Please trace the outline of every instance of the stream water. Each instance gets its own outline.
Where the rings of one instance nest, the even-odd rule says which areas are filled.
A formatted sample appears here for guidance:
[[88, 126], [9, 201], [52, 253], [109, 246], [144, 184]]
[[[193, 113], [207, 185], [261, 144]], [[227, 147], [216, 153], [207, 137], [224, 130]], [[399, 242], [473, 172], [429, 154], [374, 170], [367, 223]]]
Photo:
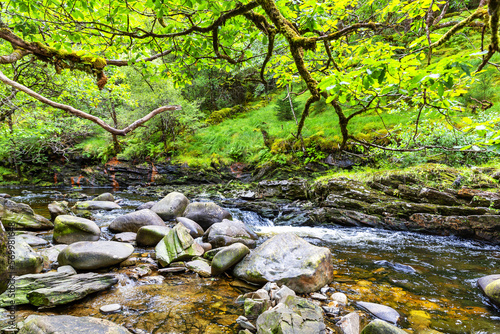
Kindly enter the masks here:
[[[274, 226], [273, 221], [262, 217], [255, 213], [232, 208], [233, 217], [241, 220], [255, 229], [261, 237], [260, 242], [275, 234], [286, 232], [292, 232], [317, 245], [330, 248], [335, 259], [335, 279], [330, 285], [338, 291], [345, 292], [351, 301], [366, 301], [384, 304], [395, 308], [402, 316], [402, 327], [415, 330], [429, 328], [446, 333], [500, 333], [500, 311], [488, 302], [476, 285], [476, 280], [482, 276], [500, 273], [500, 247], [479, 242], [451, 237], [430, 236], [415, 233], [387, 231], [367, 228]], [[151, 333], [238, 333], [238, 328], [234, 320], [244, 312], [242, 306], [234, 304], [234, 299], [242, 292], [240, 284], [228, 277], [212, 278], [202, 278], [190, 273], [178, 275], [150, 276], [135, 281], [127, 277], [125, 269], [114, 269], [121, 277], [119, 284], [110, 290], [90, 296], [81, 301], [62, 307], [37, 311], [30, 307], [20, 307], [17, 315], [21, 318], [33, 313], [84, 315], [96, 316]], [[0, 193], [7, 193], [13, 196], [12, 200], [31, 205], [36, 212], [49, 218], [47, 204], [58, 197], [57, 193], [80, 192], [91, 196], [111, 190], [98, 188], [80, 189], [31, 189], [27, 192], [14, 188], [0, 188]], [[123, 200], [121, 210], [94, 213], [94, 219], [101, 227], [104, 239], [112, 238], [106, 227], [116, 217], [133, 210], [142, 203], [156, 199], [120, 191], [114, 194]], [[124, 306], [123, 311], [109, 315], [100, 314], [99, 307], [110, 303], [118, 303]], [[154, 249], [135, 249], [146, 257]], [[51, 242], [51, 233], [45, 232], [40, 235]]]

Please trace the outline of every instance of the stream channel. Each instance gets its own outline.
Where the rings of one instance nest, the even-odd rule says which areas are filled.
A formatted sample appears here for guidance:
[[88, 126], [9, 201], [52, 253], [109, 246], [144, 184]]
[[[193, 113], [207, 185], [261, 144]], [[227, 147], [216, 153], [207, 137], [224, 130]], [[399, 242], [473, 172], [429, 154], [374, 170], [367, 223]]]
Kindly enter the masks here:
[[[350, 228], [333, 226], [309, 227], [275, 226], [272, 220], [260, 217], [257, 213], [239, 210], [236, 203], [236, 208], [229, 208], [234, 218], [241, 220], [254, 229], [261, 237], [260, 243], [276, 233], [292, 232], [316, 245], [329, 247], [335, 260], [335, 277], [330, 286], [347, 295], [350, 301], [350, 308], [355, 309], [353, 301], [375, 302], [393, 307], [402, 315], [400, 324], [405, 328], [421, 329], [426, 327], [446, 333], [500, 333], [500, 310], [489, 303], [476, 285], [476, 280], [483, 276], [500, 273], [500, 247], [472, 240], [366, 228]], [[132, 279], [127, 276], [125, 268], [116, 268], [112, 271], [119, 274], [120, 280], [112, 289], [92, 295], [72, 304], [50, 309], [38, 310], [29, 306], [18, 307], [18, 322], [30, 314], [66, 314], [78, 316], [94, 316], [107, 319], [130, 328], [140, 329], [148, 333], [237, 333], [239, 328], [235, 321], [238, 316], [243, 314], [243, 307], [234, 303], [235, 298], [244, 291], [240, 285], [228, 276], [213, 278], [202, 278], [193, 273], [160, 275], [156, 273], [139, 279]], [[14, 201], [29, 204], [38, 214], [51, 218], [46, 205], [55, 200], [61, 200], [55, 193], [80, 192], [91, 196], [112, 191], [108, 188], [0, 188], [0, 193], [9, 193]], [[125, 191], [116, 191], [115, 197], [123, 199], [122, 209], [108, 212], [94, 212], [93, 219], [102, 229], [102, 239], [109, 240], [114, 235], [106, 228], [114, 218], [132, 211], [141, 204], [158, 198], [147, 197]], [[102, 305], [118, 303], [124, 307], [119, 313], [104, 315], [98, 310]], [[136, 252], [144, 256], [155, 252], [153, 248], [136, 248]], [[198, 198], [189, 198], [192, 201], [220, 200], [200, 194]], [[51, 231], [37, 234], [52, 243]]]

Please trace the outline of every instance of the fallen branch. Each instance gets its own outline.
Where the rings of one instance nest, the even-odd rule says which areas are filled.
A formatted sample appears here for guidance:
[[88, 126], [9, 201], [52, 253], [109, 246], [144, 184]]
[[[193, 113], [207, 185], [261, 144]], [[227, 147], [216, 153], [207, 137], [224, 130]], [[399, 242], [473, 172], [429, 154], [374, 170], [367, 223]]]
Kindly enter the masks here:
[[35, 92], [23, 85], [8, 78], [0, 71], [0, 81], [31, 96], [39, 101], [52, 107], [66, 111], [77, 116], [91, 121], [97, 124], [107, 131], [113, 134], [123, 136], [132, 131], [155, 116], [156, 115], [166, 111], [181, 110], [181, 106], [176, 105], [170, 106], [163, 106], [154, 110], [145, 116], [137, 120], [123, 129], [117, 129], [112, 127], [101, 119], [97, 117], [70, 106], [53, 101]]

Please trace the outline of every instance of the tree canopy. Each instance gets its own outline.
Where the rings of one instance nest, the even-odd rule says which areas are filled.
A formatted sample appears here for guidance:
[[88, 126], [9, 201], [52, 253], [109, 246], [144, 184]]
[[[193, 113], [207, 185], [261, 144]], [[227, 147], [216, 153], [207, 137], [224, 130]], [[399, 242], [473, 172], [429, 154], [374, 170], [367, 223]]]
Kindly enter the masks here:
[[[457, 106], [454, 98], [462, 94], [474, 71], [483, 69], [499, 49], [498, 34], [499, 2], [493, 0], [476, 2], [421, 0], [347, 1], [343, 0], [323, 1], [302, 0], [292, 1], [273, 0], [235, 1], [177, 0], [116, 0], [112, 1], [16, 0], [1, 3], [0, 39], [4, 41], [1, 46], [4, 56], [0, 57], [0, 64], [14, 64], [28, 58], [31, 63], [48, 63], [59, 73], [66, 69], [83, 72], [94, 77], [99, 90], [106, 87], [111, 67], [134, 66], [146, 74], [153, 68], [161, 75], [172, 78], [179, 85], [191, 82], [193, 73], [205, 68], [251, 68], [248, 79], [261, 82], [266, 88], [273, 79], [280, 85], [303, 81], [310, 95], [303, 108], [295, 136], [299, 140], [313, 102], [323, 99], [333, 106], [338, 117], [343, 146], [350, 140], [358, 140], [349, 133], [348, 124], [355, 117], [367, 112], [413, 108], [418, 115], [432, 109], [445, 115]], [[123, 129], [117, 129], [91, 113], [51, 100], [39, 86], [31, 89], [17, 79], [12, 67], [5, 66], [0, 80], [16, 92], [21, 91], [50, 106], [90, 120], [116, 135], [124, 135], [158, 114], [168, 110], [178, 110], [179, 106], [160, 106]], [[473, 27], [484, 37], [481, 49], [471, 56], [458, 55], [436, 58], [432, 54], [464, 27]], [[477, 66], [472, 65], [475, 58], [480, 60]]]

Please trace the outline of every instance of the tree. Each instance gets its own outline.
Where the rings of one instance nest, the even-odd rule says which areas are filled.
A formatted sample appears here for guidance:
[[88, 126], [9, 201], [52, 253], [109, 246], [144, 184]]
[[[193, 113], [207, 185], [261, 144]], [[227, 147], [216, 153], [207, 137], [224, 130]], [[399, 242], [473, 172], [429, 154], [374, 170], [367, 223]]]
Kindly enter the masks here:
[[[420, 0], [351, 1], [281, 0], [254, 0], [245, 2], [194, 0], [120, 0], [112, 1], [18, 0], [14, 2], [2, 2], [0, 38], [12, 45], [11, 53], [0, 58], [0, 64], [14, 63], [26, 57], [52, 64], [58, 72], [64, 69], [79, 70], [94, 76], [100, 89], [107, 82], [106, 69], [110, 66], [141, 66], [150, 61], [162, 68], [163, 75], [173, 77], [179, 83], [189, 83], [188, 73], [208, 66], [225, 69], [259, 63], [257, 79], [267, 86], [266, 75], [271, 71], [281, 85], [302, 81], [310, 94], [298, 123], [296, 137], [300, 138], [311, 104], [323, 98], [335, 108], [342, 136], [342, 148], [350, 139], [357, 140], [349, 133], [348, 122], [358, 115], [393, 108], [414, 108], [417, 114], [416, 127], [421, 114], [431, 109], [444, 113], [454, 108], [453, 97], [461, 93], [466, 85], [471, 69], [465, 56], [452, 56], [433, 61], [432, 53], [464, 27], [479, 27], [484, 35], [489, 30], [489, 47], [476, 55], [482, 58], [478, 70], [484, 68], [499, 49], [498, 26], [500, 2], [490, 0], [487, 8], [482, 0], [474, 11], [448, 12], [454, 7], [452, 1]], [[112, 133], [122, 136], [161, 112], [178, 108], [174, 106], [161, 107], [122, 130], [107, 125], [98, 117], [50, 100], [9, 79], [2, 73], [0, 79], [4, 83], [26, 93], [47, 104], [95, 122]]]

